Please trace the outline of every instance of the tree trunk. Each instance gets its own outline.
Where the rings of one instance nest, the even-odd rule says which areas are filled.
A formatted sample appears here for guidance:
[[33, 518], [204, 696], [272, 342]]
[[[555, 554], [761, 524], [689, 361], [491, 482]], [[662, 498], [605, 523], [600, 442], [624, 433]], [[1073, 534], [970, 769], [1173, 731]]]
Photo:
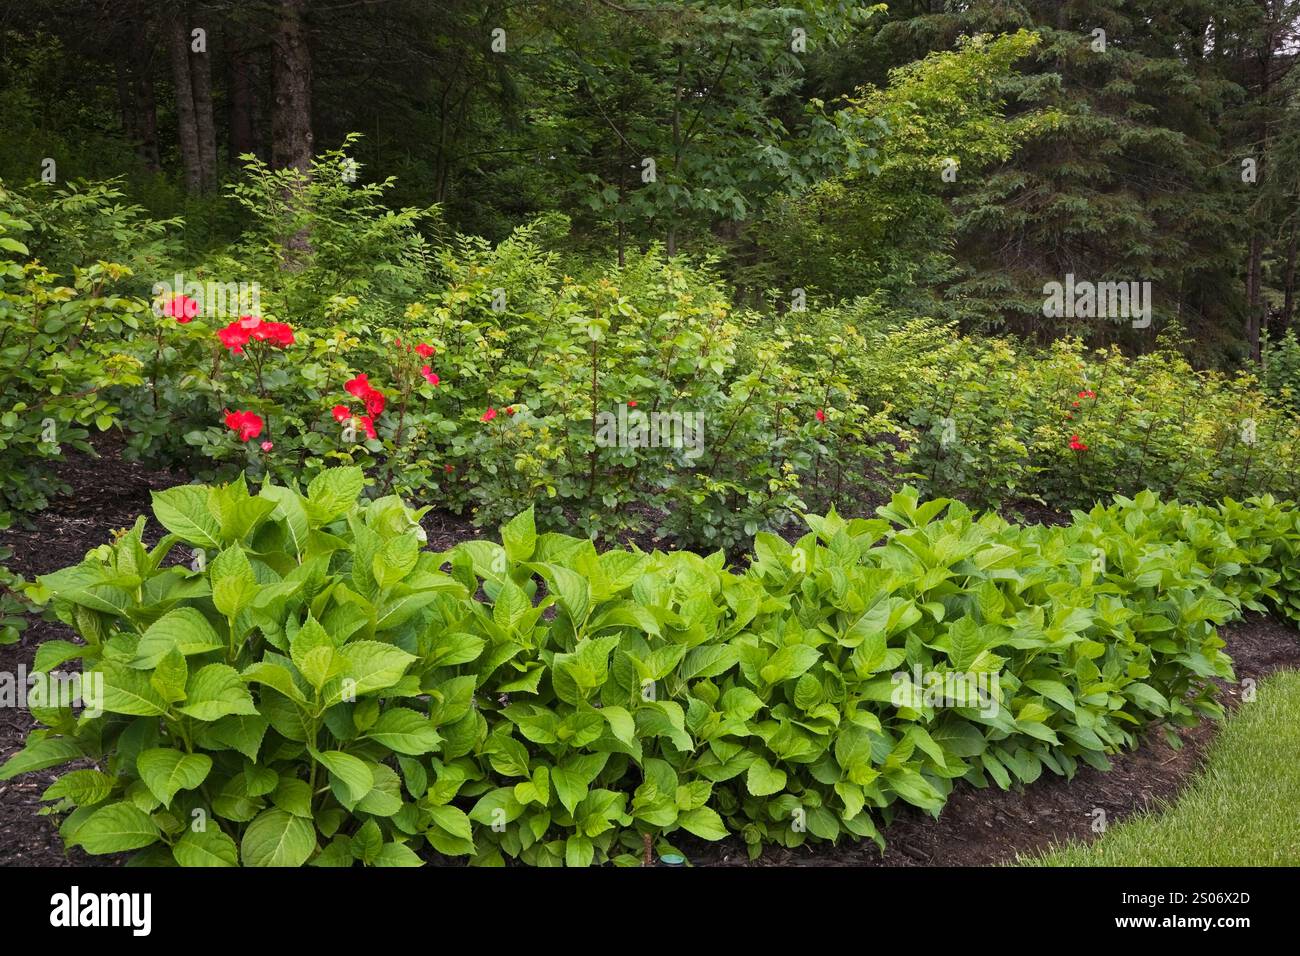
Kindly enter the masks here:
[[187, 192], [194, 196], [201, 191], [203, 182], [198, 135], [189, 63], [189, 39], [183, 10], [176, 10], [168, 20], [168, 43], [171, 57], [177, 116], [178, 140], [184, 171], [184, 178]]
[[[277, 168], [298, 170], [305, 175], [309, 175], [313, 153], [313, 138], [311, 116], [311, 64], [305, 26], [302, 17], [306, 0], [280, 0], [279, 9], [280, 14], [274, 42], [274, 88], [272, 122], [272, 165]], [[281, 268], [291, 271], [300, 269], [311, 248], [308, 228], [304, 225], [285, 238], [286, 254]], [[284, 197], [289, 206], [296, 206], [296, 197], [291, 194]]]
[[254, 79], [254, 61], [247, 44], [247, 38], [241, 34], [231, 38], [229, 49], [229, 137], [230, 157], [232, 161], [245, 154], [256, 154], [259, 147], [255, 124], [256, 97]]
[[157, 104], [150, 65], [152, 61], [152, 47], [142, 42], [137, 45], [139, 52], [137, 60], [138, 69], [134, 82], [134, 101], [136, 108], [136, 127], [139, 140], [139, 154], [150, 172], [159, 172], [161, 168], [157, 121]]
[[1246, 336], [1252, 362], [1260, 363], [1261, 358], [1261, 324], [1263, 303], [1262, 294], [1262, 261], [1263, 241], [1257, 229], [1252, 235], [1250, 240], [1246, 274], [1247, 309]]
[[202, 187], [205, 192], [212, 192], [218, 187], [217, 172], [217, 156], [211, 85], [211, 63], [213, 32], [210, 24], [207, 28], [207, 41], [204, 52], [195, 52], [191, 47], [189, 60], [196, 124]]
[[[1264, 327], [1263, 263], [1264, 247], [1261, 221], [1267, 215], [1267, 204], [1261, 200], [1254, 203], [1248, 261], [1247, 288], [1248, 309], [1247, 336], [1252, 361], [1261, 362], [1261, 333]], [[1261, 43], [1256, 53], [1258, 64], [1258, 103], [1267, 104], [1271, 88], [1272, 63], [1275, 39], [1270, 29], [1261, 38]], [[1265, 164], [1269, 153], [1270, 136], [1269, 111], [1260, 109], [1257, 130], [1259, 157], [1256, 167], [1257, 189], [1267, 190]], [[1266, 24], [1269, 16], [1268, 4], [1262, 0], [1257, 0]]]
[[309, 170], [313, 153], [313, 138], [311, 116], [311, 62], [305, 27], [302, 16], [306, 0], [279, 0], [280, 15], [275, 40], [274, 75], [274, 107], [272, 119], [272, 165], [278, 168], [296, 168], [304, 172]]
[[111, 28], [106, 25], [107, 41], [115, 52], [114, 71], [122, 128], [126, 137], [135, 146], [139, 160], [152, 172], [159, 172], [156, 105], [152, 81], [154, 47], [147, 16], [136, 1], [123, 0], [116, 11], [116, 25]]
[[1280, 321], [1280, 331], [1284, 333], [1291, 328], [1294, 316], [1295, 304], [1297, 262], [1297, 241], [1300, 230], [1300, 217], [1293, 220], [1283, 276], [1284, 300]]
[[135, 126], [135, 110], [132, 100], [131, 83], [129, 73], [129, 64], [125, 55], [119, 54], [114, 65], [114, 69], [119, 108], [120, 121], [124, 133], [130, 141], [135, 142], [137, 137]]

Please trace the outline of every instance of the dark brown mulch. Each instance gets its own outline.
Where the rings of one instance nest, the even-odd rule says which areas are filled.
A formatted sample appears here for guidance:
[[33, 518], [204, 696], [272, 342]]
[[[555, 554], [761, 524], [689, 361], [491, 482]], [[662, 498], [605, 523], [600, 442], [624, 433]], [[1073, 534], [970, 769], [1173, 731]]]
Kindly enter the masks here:
[[1071, 524], [1072, 518], [1070, 511], [1057, 508], [1032, 500], [1024, 499], [1004, 503], [999, 509], [999, 513], [1009, 521], [1020, 524], [1040, 524], [1048, 526], [1058, 526]]
[[[14, 527], [0, 533], [0, 546], [13, 550], [8, 567], [28, 579], [78, 563], [90, 549], [110, 540], [113, 529], [130, 528], [138, 514], [148, 511], [151, 493], [186, 480], [183, 475], [149, 470], [122, 460], [112, 442], [103, 442], [101, 459], [74, 454], [57, 466], [61, 478], [72, 486], [71, 492], [54, 500], [35, 520], [32, 528]], [[37, 816], [41, 794], [63, 769], [52, 769], [0, 783], [0, 865], [104, 865], [105, 861], [74, 850], [66, 854], [53, 822]], [[31, 667], [37, 645], [46, 639], [69, 636], [69, 630], [61, 624], [32, 618], [19, 643], [0, 648], [0, 673], [16, 674]], [[0, 708], [0, 762], [19, 750], [34, 723], [24, 708]], [[146, 531], [146, 540], [154, 544], [163, 534], [155, 523]]]
[[[1183, 733], [1184, 747], [1172, 750], [1160, 734], [1153, 734], [1139, 750], [1116, 757], [1108, 774], [1084, 767], [1071, 783], [1049, 776], [1020, 791], [979, 790], [960, 784], [937, 821], [906, 807], [885, 831], [888, 846], [883, 858], [872, 843], [768, 850], [751, 864], [741, 843], [732, 839], [718, 844], [682, 841], [693, 865], [831, 866], [983, 865], [1001, 863], [1067, 839], [1090, 839], [1093, 810], [1102, 808], [1112, 823], [1154, 803], [1176, 797], [1200, 766], [1217, 726], [1207, 722]], [[0, 545], [15, 550], [9, 566], [28, 578], [79, 562], [87, 550], [109, 540], [113, 529], [130, 527], [137, 515], [149, 511], [149, 493], [185, 480], [183, 475], [152, 471], [122, 461], [110, 445], [101, 459], [72, 458], [62, 467], [74, 489], [37, 517], [34, 528], [0, 531]], [[66, 854], [52, 820], [37, 816], [40, 795], [61, 771], [53, 768], [0, 784], [0, 865], [112, 865], [117, 859], [89, 857], [76, 849]], [[1257, 679], [1277, 669], [1300, 667], [1300, 642], [1295, 631], [1266, 617], [1256, 616], [1222, 630], [1239, 677]], [[30, 667], [38, 643], [69, 632], [59, 623], [34, 619], [18, 644], [0, 648], [0, 672], [16, 673], [19, 667]], [[442, 550], [483, 533], [466, 518], [434, 509], [422, 521], [432, 550]], [[19, 749], [32, 724], [24, 709], [0, 708], [0, 763]], [[1046, 509], [1028, 518], [1054, 524], [1061, 516]], [[1225, 685], [1225, 702], [1235, 705], [1238, 687]], [[162, 531], [152, 523], [145, 538], [156, 542]]]

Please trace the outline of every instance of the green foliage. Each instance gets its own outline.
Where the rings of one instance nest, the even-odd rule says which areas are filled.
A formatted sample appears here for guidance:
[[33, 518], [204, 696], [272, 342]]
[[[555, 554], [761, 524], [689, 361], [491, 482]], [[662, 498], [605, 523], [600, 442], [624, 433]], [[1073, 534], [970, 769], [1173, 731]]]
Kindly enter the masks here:
[[130, 269], [128, 287], [133, 291], [146, 281], [144, 277], [158, 273], [172, 264], [179, 250], [175, 230], [182, 222], [178, 219], [158, 219], [128, 200], [121, 177], [94, 181], [76, 180], [64, 186], [37, 184], [8, 193], [4, 202], [31, 227], [24, 236], [29, 255], [51, 270], [65, 275], [96, 261], [116, 262]]
[[[253, 165], [237, 192], [264, 224], [239, 253], [198, 265], [185, 274], [222, 284], [262, 276], [262, 320], [292, 323], [292, 343], [249, 342], [237, 352], [218, 335], [241, 318], [239, 302], [207, 302], [190, 322], [150, 310], [130, 269], [104, 261], [74, 269], [70, 286], [20, 252], [27, 244], [11, 238], [4, 290], [10, 332], [0, 340], [10, 366], [5, 387], [10, 508], [40, 509], [53, 488], [47, 463], [66, 447], [87, 449], [85, 425], [124, 428], [129, 456], [184, 467], [200, 479], [304, 480], [331, 465], [361, 465], [380, 494], [395, 493], [471, 513], [491, 525], [532, 505], [543, 530], [574, 529], [606, 540], [650, 532], [685, 545], [738, 553], [756, 532], [787, 527], [801, 511], [874, 498], [900, 471], [925, 489], [982, 506], [1034, 499], [1065, 509], [1148, 488], [1190, 501], [1261, 493], [1300, 494], [1293, 467], [1300, 436], [1294, 417], [1250, 377], [1195, 371], [1169, 342], [1135, 359], [1065, 339], [1046, 349], [964, 337], [938, 322], [902, 319], [875, 296], [843, 306], [767, 315], [733, 309], [712, 268], [666, 258], [656, 246], [617, 267], [590, 262], [571, 276], [553, 245], [569, 226], [564, 218], [539, 218], [497, 245], [466, 236], [431, 247], [414, 231], [415, 217], [389, 216], [374, 201], [378, 188], [355, 196], [325, 174], [343, 161], [341, 152], [321, 158], [310, 186], [313, 208], [343, 226], [312, 228], [312, 242], [301, 250], [288, 241], [313, 217], [282, 201], [293, 175]], [[164, 224], [144, 222], [109, 186], [16, 196], [12, 206], [42, 225], [11, 215], [9, 233], [32, 233], [50, 256], [68, 261], [135, 228], [159, 237]], [[1264, 381], [1274, 393], [1284, 390], [1290, 352], [1285, 338], [1270, 350]], [[264, 425], [252, 441], [225, 423], [231, 412], [254, 412]], [[376, 242], [394, 251], [372, 278], [356, 270]], [[167, 244], [140, 246], [141, 266], [160, 271]], [[358, 373], [383, 407], [364, 422]]]
[[[0, 547], [0, 646], [16, 643], [27, 624], [26, 614], [31, 609], [22, 594], [22, 588], [25, 583], [21, 576], [5, 567], [5, 563], [13, 557], [12, 549]], [[0, 516], [0, 530], [4, 530], [9, 520], [8, 516]]]
[[[292, 323], [295, 341], [282, 349], [252, 342], [240, 355], [223, 348], [216, 334], [240, 315], [203, 309], [191, 322], [161, 316], [124, 346], [145, 371], [147, 386], [116, 393], [126, 415], [130, 454], [154, 462], [183, 464], [197, 477], [308, 478], [330, 464], [360, 464], [378, 479], [382, 489], [473, 510], [480, 523], [494, 523], [535, 504], [544, 529], [570, 528], [610, 539], [624, 532], [656, 531], [686, 543], [737, 550], [758, 530], [780, 528], [807, 506], [801, 487], [834, 479], [836, 491], [851, 488], [855, 464], [884, 459], [881, 435], [895, 430], [884, 416], [855, 404], [850, 356], [862, 335], [841, 330], [830, 316], [771, 329], [755, 314], [733, 315], [724, 291], [708, 270], [665, 258], [658, 248], [628, 257], [622, 268], [590, 266], [579, 279], [561, 273], [558, 257], [545, 246], [568, 222], [549, 218], [530, 223], [496, 246], [465, 236], [442, 246], [412, 273], [392, 266], [404, 282], [382, 288], [322, 264], [335, 232], [315, 233], [300, 272], [279, 270], [286, 250], [268, 237], [296, 232], [306, 219], [283, 217], [283, 176], [252, 166], [246, 199], [268, 225], [266, 259], [228, 260], [198, 270], [221, 281], [268, 274], [273, 285], [262, 287], [263, 320]], [[360, 372], [383, 397], [384, 411], [373, 415], [374, 437], [355, 419], [364, 412], [344, 388]], [[363, 200], [349, 213], [331, 213], [358, 233], [384, 232], [387, 217]], [[241, 441], [222, 421], [227, 411], [254, 411], [266, 425], [255, 441]], [[314, 214], [339, 191], [325, 179], [333, 160], [321, 159], [312, 184]], [[343, 263], [366, 260], [364, 247], [339, 254]], [[294, 305], [303, 289], [314, 304], [309, 315]], [[433, 350], [421, 363], [410, 350], [418, 344]], [[820, 406], [835, 409], [821, 422], [814, 415]], [[331, 410], [348, 406], [341, 422]], [[321, 288], [343, 289], [325, 299]]]
[[840, 115], [875, 124], [879, 136], [872, 164], [821, 179], [809, 188], [784, 194], [749, 228], [754, 242], [768, 252], [762, 267], [772, 271], [770, 282], [789, 288], [796, 286], [843, 298], [880, 291], [915, 308], [953, 310], [934, 294], [938, 282], [956, 274], [952, 254], [957, 222], [949, 204], [957, 183], [974, 180], [1010, 158], [1019, 144], [1053, 125], [1056, 114], [1040, 109], [1009, 117], [1003, 115], [1017, 61], [1032, 53], [1040, 38], [1024, 30], [1005, 35], [964, 37], [956, 50], [932, 53], [891, 72], [887, 86], [862, 88], [846, 99]]
[[944, 296], [971, 328], [1085, 336], [1091, 341], [1141, 343], [1150, 333], [1134, 333], [1116, 323], [1045, 321], [1041, 293], [1045, 281], [1062, 281], [1067, 272], [1096, 282], [1110, 279], [1150, 281], [1155, 289], [1154, 328], [1180, 319], [1198, 334], [1205, 354], [1220, 358], [1225, 351], [1222, 330], [1241, 327], [1244, 309], [1236, 276], [1243, 257], [1244, 205], [1251, 195], [1238, 178], [1239, 167], [1222, 159], [1233, 150], [1223, 132], [1227, 115], [1236, 100], [1238, 79], [1202, 69], [1209, 41], [1201, 17], [1169, 17], [1165, 0], [1079, 0], [1068, 4], [1039, 0], [1013, 4], [976, 0], [957, 9], [922, 13], [905, 24], [908, 31], [944, 43], [960, 33], [1033, 30], [1041, 40], [1004, 90], [1015, 113], [1035, 107], [1052, 113], [1053, 122], [1036, 126], [1011, 159], [981, 175], [958, 179], [956, 256], [961, 274], [945, 284]]
[[155, 495], [154, 514], [169, 533], [151, 550], [141, 542], [146, 519], [75, 566], [40, 578], [31, 591], [85, 642], [46, 642], [35, 663], [40, 673], [78, 659], [96, 694], [80, 714], [57, 700], [37, 700], [31, 711], [42, 726], [0, 770], [0, 780], [88, 757], [102, 769], [65, 772], [46, 793], [66, 841], [96, 854], [138, 850], [141, 862], [199, 865], [418, 865], [423, 848], [490, 866], [511, 857], [532, 865], [636, 864], [646, 840], [666, 851], [681, 832], [712, 841], [736, 832], [751, 847], [879, 836], [899, 800], [937, 814], [958, 782], [1004, 787], [1105, 762], [1152, 721], [1181, 726], [1220, 712], [1211, 679], [1233, 676], [1214, 628], [1247, 608], [1276, 608], [1300, 618], [1300, 582], [1295, 571], [1300, 513], [1269, 498], [1196, 507], [1162, 504], [1150, 493], [1082, 514], [1068, 528], [1019, 527], [951, 501], [899, 494], [871, 520], [808, 516], [811, 531], [794, 544], [760, 533], [746, 571], [728, 570], [720, 553], [597, 551], [590, 540], [537, 531], [531, 510], [507, 523], [498, 542], [470, 541], [441, 554], [422, 551], [418, 516], [393, 496], [360, 503], [360, 469], [322, 471], [307, 489], [181, 486]]
[[352, 181], [357, 168], [350, 154], [359, 136], [351, 133], [338, 148], [316, 155], [309, 173], [292, 168], [273, 169], [252, 155], [243, 157], [242, 176], [228, 186], [228, 193], [245, 215], [245, 227], [238, 241], [203, 263], [198, 277], [258, 284], [263, 317], [300, 326], [321, 326], [333, 319], [341, 303], [347, 302], [391, 321], [394, 302], [411, 301], [435, 276], [435, 259], [429, 236], [438, 234], [440, 223], [437, 207], [392, 210], [381, 203], [394, 181], [391, 177], [379, 182]]
[[1114, 494], [1132, 495], [1146, 488], [1188, 500], [1215, 500], [1225, 496], [1276, 493], [1290, 498], [1300, 494], [1294, 463], [1300, 446], [1300, 424], [1247, 374], [1232, 376], [1193, 369], [1178, 351], [1165, 347], [1130, 360], [1116, 349], [1086, 350], [1080, 341], [1063, 339], [1042, 352], [1004, 340], [953, 338], [921, 357], [926, 370], [899, 406], [917, 432], [902, 459], [931, 493], [956, 495], [973, 503], [990, 504], [1018, 499], [1036, 499], [1058, 507], [1087, 507]]
[[1300, 343], [1293, 329], [1288, 328], [1284, 334], [1275, 340], [1265, 337], [1262, 346], [1262, 381], [1267, 391], [1293, 410], [1300, 409]]
[[[130, 268], [106, 261], [78, 261], [66, 275], [58, 275], [33, 258], [26, 241], [34, 226], [24, 215], [30, 204], [0, 185], [0, 517], [9, 509], [24, 511], [42, 508], [61, 484], [50, 467], [64, 447], [90, 451], [88, 426], [102, 431], [116, 424], [122, 411], [103, 391], [111, 385], [140, 383], [138, 362], [105, 346], [128, 329], [137, 328], [142, 304], [115, 291], [131, 274]], [[91, 208], [99, 208], [110, 196], [93, 194], [80, 197]]]
[[[868, 118], [849, 112], [828, 112], [817, 98], [800, 98], [792, 110], [789, 104], [801, 86], [808, 46], [831, 49], [884, 9], [884, 4], [829, 3], [765, 4], [686, 0], [676, 3], [647, 5], [633, 18], [622, 12], [590, 11], [578, 22], [550, 21], [557, 43], [546, 51], [562, 72], [576, 75], [558, 106], [569, 115], [571, 137], [592, 143], [576, 155], [565, 193], [580, 185], [573, 204], [587, 207], [620, 233], [665, 236], [671, 251], [679, 234], [707, 235], [709, 224], [744, 221], [773, 193], [802, 189], [834, 170], [872, 164], [879, 130]], [[613, 21], [619, 22], [620, 42], [612, 45], [600, 39]]]

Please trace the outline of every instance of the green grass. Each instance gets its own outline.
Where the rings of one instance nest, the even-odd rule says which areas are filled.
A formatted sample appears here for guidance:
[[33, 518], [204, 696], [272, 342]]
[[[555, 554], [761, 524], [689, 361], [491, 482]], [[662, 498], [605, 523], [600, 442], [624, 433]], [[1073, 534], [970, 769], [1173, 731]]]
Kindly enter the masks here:
[[1091, 845], [1070, 844], [1042, 855], [1020, 858], [1021, 865], [1074, 866], [1231, 866], [1300, 864], [1300, 672], [1281, 672], [1259, 683], [1255, 702], [1242, 705], [1226, 723], [1211, 745], [1206, 768], [1173, 805], [1138, 815], [1116, 825]]

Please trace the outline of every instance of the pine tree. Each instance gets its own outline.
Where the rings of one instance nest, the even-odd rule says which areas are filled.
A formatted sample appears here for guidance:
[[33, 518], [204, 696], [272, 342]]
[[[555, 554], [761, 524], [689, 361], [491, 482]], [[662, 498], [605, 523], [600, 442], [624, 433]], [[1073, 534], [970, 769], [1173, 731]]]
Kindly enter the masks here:
[[[1057, 123], [1042, 127], [1011, 160], [987, 174], [968, 179], [957, 203], [958, 257], [965, 275], [946, 289], [973, 325], [1012, 330], [1043, 338], [1078, 332], [1099, 343], [1122, 341], [1139, 348], [1153, 342], [1160, 326], [1175, 319], [1222, 349], [1243, 325], [1245, 301], [1237, 276], [1245, 234], [1241, 212], [1244, 200], [1233, 151], [1220, 126], [1237, 90], [1207, 52], [1208, 25], [1199, 0], [1034, 0], [1015, 2], [972, 2], [961, 13], [923, 14], [909, 25], [909, 33], [937, 38], [964, 32], [1034, 28], [1043, 38], [1011, 94], [1019, 109], [1050, 108], [1060, 115]], [[1151, 282], [1155, 322], [1137, 330], [1127, 317], [1064, 319], [1043, 316], [1044, 284], [1064, 281], [1068, 273], [1078, 280]]]

